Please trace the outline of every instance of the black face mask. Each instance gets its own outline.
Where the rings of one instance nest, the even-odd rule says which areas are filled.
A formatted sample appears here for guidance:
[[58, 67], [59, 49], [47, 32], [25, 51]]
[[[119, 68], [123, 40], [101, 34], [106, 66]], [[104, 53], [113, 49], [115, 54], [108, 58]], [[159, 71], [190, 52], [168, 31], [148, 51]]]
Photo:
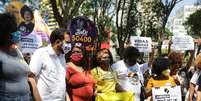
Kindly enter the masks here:
[[110, 65], [110, 59], [108, 57], [107, 59], [101, 60], [100, 59], [99, 64]]

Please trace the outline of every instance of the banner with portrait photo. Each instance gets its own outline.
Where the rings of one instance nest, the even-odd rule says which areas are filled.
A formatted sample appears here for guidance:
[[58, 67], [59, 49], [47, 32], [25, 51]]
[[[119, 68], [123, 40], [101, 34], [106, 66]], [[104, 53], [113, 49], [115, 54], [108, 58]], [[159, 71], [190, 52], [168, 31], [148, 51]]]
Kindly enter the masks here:
[[144, 52], [147, 53], [152, 51], [152, 45], [151, 47], [152, 41], [150, 37], [143, 37], [135, 36], [131, 36], [130, 39], [131, 45], [139, 49], [140, 52]]
[[35, 51], [37, 49], [43, 46], [47, 46], [49, 43], [49, 38], [50, 34], [48, 26], [46, 24], [40, 15], [39, 11], [35, 10], [37, 11], [34, 11], [34, 21], [35, 23], [33, 31], [30, 33], [22, 33], [21, 36], [21, 42], [20, 40], [21, 49], [22, 53], [29, 53], [33, 54]]
[[94, 45], [94, 41], [96, 40], [97, 34], [97, 29], [94, 23], [87, 18], [88, 17], [82, 16], [78, 16], [80, 17], [73, 18], [71, 21], [70, 26], [69, 24], [69, 29], [71, 37], [71, 40], [76, 43], [81, 43], [83, 46]]
[[168, 86], [166, 87], [152, 88], [152, 93], [153, 101], [182, 101], [181, 96], [181, 87], [180, 86], [170, 87], [172, 86]]

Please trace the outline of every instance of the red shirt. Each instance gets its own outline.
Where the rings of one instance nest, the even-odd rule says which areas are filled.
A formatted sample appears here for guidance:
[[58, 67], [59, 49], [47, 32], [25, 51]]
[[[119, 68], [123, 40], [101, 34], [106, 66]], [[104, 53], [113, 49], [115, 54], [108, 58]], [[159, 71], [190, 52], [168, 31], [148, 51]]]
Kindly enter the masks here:
[[92, 101], [92, 98], [94, 94], [95, 81], [90, 73], [85, 72], [81, 72], [72, 67], [68, 65], [67, 68], [66, 76], [67, 80], [67, 88], [71, 101]]

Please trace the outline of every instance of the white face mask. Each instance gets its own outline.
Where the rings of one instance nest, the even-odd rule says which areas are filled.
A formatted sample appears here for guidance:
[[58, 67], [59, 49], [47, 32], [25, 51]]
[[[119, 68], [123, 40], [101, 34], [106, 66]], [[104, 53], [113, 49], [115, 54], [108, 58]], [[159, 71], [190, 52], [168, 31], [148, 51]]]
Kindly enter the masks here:
[[66, 54], [70, 51], [71, 51], [72, 46], [71, 43], [64, 43], [62, 49], [63, 47], [63, 51], [65, 55]]

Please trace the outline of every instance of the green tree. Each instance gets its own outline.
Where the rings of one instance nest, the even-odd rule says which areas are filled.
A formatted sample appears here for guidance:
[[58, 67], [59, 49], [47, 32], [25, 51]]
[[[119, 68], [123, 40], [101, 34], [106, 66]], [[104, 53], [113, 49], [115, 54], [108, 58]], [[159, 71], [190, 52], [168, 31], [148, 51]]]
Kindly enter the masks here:
[[162, 41], [164, 37], [165, 33], [165, 27], [167, 23], [169, 17], [173, 9], [179, 2], [184, 1], [182, 0], [155, 0], [155, 2], [157, 2], [155, 7], [153, 8], [155, 8], [154, 12], [156, 12], [158, 19], [162, 19], [160, 20], [161, 24], [161, 30], [158, 30], [160, 31], [156, 33], [156, 34], [158, 38], [157, 37], [158, 45], [158, 51], [159, 55], [161, 55], [161, 51]]
[[165, 30], [166, 29], [165, 27], [167, 23], [169, 17], [173, 9], [176, 5], [177, 4], [183, 0], [142, 0], [141, 3], [142, 7], [141, 7], [142, 9], [140, 13], [140, 21], [139, 26], [142, 31], [142, 35], [145, 36], [152, 36], [157, 42], [158, 40], [158, 52], [160, 56], [161, 52], [162, 40], [168, 35]]
[[85, 0], [49, 0], [49, 3], [51, 3], [54, 15], [54, 16], [60, 27], [65, 28], [67, 28], [67, 26], [69, 22], [73, 17], [78, 15], [79, 13], [78, 14], [80, 6], [82, 5]]
[[[81, 15], [83, 15], [88, 16], [88, 17], [93, 19], [93, 20], [97, 26], [99, 34], [98, 42], [101, 43], [102, 41], [106, 41], [108, 37], [108, 28], [109, 30], [111, 26], [112, 27], [113, 22], [112, 20], [115, 14], [115, 12], [113, 11], [115, 11], [114, 7], [115, 3], [114, 0], [96, 0], [90, 1], [92, 0], [86, 0], [81, 7], [80, 11]], [[101, 44], [97, 45], [100, 46], [100, 45]]]
[[130, 36], [136, 32], [136, 30], [138, 23], [138, 14], [137, 7], [139, 0], [116, 0], [116, 19], [117, 35], [119, 45], [119, 49], [118, 52], [121, 57], [122, 57], [122, 53], [124, 50], [124, 44], [129, 40]]
[[141, 6], [139, 9], [140, 16], [139, 17], [139, 27], [142, 32], [141, 36], [145, 36], [152, 37], [152, 39], [157, 39], [157, 35], [156, 34], [159, 30], [160, 28], [161, 30], [161, 17], [159, 17], [159, 15], [155, 12], [159, 12], [156, 10], [161, 10], [158, 7], [158, 3], [159, 3], [158, 1], [148, 0], [143, 0], [140, 2]]
[[196, 35], [201, 36], [201, 29], [200, 25], [201, 27], [201, 22], [199, 21], [201, 18], [201, 9], [198, 10], [192, 14], [188, 17], [186, 22], [184, 23], [185, 27], [189, 30], [187, 31], [191, 33], [191, 35]]

